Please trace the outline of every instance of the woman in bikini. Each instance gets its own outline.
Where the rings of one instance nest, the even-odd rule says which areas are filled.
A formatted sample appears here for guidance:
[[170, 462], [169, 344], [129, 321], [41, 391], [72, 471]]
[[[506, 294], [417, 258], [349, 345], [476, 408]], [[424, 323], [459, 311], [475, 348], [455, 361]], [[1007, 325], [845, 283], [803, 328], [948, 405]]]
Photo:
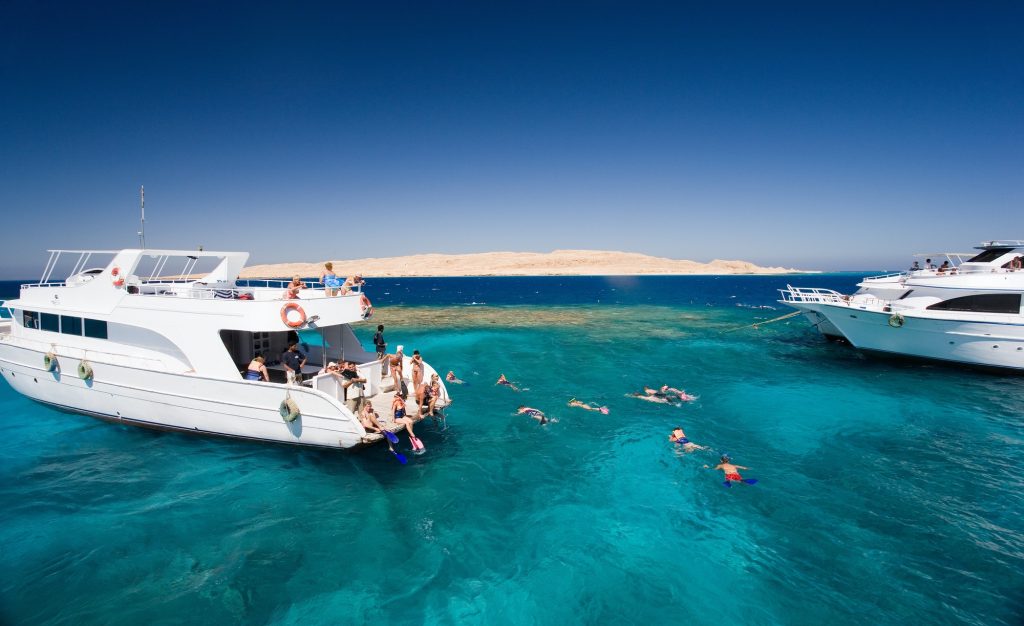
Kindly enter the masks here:
[[422, 358], [418, 350], [414, 350], [411, 360], [411, 378], [413, 389], [418, 389], [423, 381], [424, 370], [424, 366]]
[[404, 357], [403, 350], [403, 346], [398, 346], [396, 354], [389, 356], [389, 365], [395, 386], [395, 392], [397, 393], [401, 388], [401, 383], [403, 371], [403, 363]]

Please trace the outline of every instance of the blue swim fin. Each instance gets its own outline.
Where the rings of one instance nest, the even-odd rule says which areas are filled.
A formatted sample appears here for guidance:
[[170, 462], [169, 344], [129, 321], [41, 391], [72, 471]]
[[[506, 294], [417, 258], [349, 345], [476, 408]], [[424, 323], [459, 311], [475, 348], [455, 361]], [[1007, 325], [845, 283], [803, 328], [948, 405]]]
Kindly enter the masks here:
[[723, 482], [723, 486], [727, 488], [731, 488], [732, 484], [731, 481], [727, 480]]
[[390, 443], [399, 443], [399, 439], [393, 432], [385, 430], [384, 433], [385, 436]]
[[759, 479], [755, 479], [751, 478], [752, 479], [743, 479], [742, 482], [747, 483], [745, 484], [753, 485], [757, 483]]

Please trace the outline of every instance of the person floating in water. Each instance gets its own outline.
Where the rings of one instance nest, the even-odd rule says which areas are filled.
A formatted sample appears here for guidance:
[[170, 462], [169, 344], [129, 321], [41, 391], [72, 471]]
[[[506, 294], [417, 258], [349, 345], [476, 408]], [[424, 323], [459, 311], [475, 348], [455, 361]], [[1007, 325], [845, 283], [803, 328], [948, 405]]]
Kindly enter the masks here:
[[[679, 404], [678, 400], [674, 400], [663, 394], [658, 393], [645, 387], [645, 392], [631, 392], [626, 396], [655, 403], [668, 404]], [[653, 392], [648, 394], [647, 391]]]
[[[737, 471], [741, 469], [746, 470], [750, 468], [733, 464], [728, 454], [720, 457], [720, 463], [714, 467], [714, 470], [721, 470], [724, 472], [725, 480], [723, 484], [726, 487], [731, 487], [733, 482], [741, 482], [752, 485], [756, 483], [758, 479], [744, 479]], [[707, 468], [710, 466], [706, 465], [703, 467]]]
[[545, 425], [553, 420], [548, 419], [543, 412], [537, 409], [522, 405], [517, 408], [517, 414], [521, 415], [524, 414], [534, 419], [538, 420], [540, 424]]
[[453, 371], [449, 371], [445, 378], [446, 382], [450, 382], [456, 384], [460, 384], [460, 385], [466, 382], [458, 378], [457, 378]]
[[683, 446], [683, 450], [687, 452], [691, 452], [694, 450], [702, 450], [707, 448], [694, 443], [686, 437], [685, 433], [681, 427], [676, 427], [669, 436], [669, 440], [675, 444]]
[[605, 406], [601, 406], [580, 401], [575, 398], [571, 398], [567, 406], [581, 408], [591, 411], [598, 411], [604, 414], [609, 414], [609, 409]]
[[[667, 396], [670, 394], [675, 394], [681, 401], [686, 402], [696, 400], [696, 396], [687, 393], [683, 390], [663, 385], [659, 390], [660, 393]], [[648, 388], [645, 388], [646, 393]]]
[[503, 372], [499, 377], [495, 384], [500, 385], [506, 386], [514, 391], [519, 391], [519, 388], [515, 384], [511, 382], [505, 377]]

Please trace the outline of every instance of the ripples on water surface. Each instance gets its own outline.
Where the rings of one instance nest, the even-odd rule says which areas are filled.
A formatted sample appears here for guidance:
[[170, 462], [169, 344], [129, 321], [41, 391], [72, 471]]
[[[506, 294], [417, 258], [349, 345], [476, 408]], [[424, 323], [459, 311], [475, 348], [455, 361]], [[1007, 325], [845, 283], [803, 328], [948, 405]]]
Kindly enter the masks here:
[[[418, 428], [429, 451], [402, 467], [381, 447], [346, 455], [154, 433], [49, 410], [0, 387], [2, 416], [0, 622], [19, 623], [386, 623], [1018, 624], [1024, 616], [1024, 533], [1021, 468], [1024, 446], [1024, 379], [910, 362], [874, 359], [820, 339], [801, 318], [739, 332], [722, 332], [787, 312], [736, 306], [774, 305], [774, 289], [787, 282], [851, 288], [849, 275], [794, 278], [436, 279], [377, 281], [369, 287], [390, 343], [418, 349], [439, 369], [453, 369], [471, 384], [450, 389], [457, 398], [444, 433], [425, 423]], [[727, 489], [702, 465], [715, 460], [713, 453], [678, 454], [665, 438], [674, 425], [682, 425], [693, 440], [730, 453], [760, 484]], [[644, 384], [673, 383], [701, 397], [680, 409], [643, 403], [624, 396]], [[546, 427], [511, 414], [519, 403], [541, 408], [559, 421]], [[565, 407], [570, 396], [609, 405], [609, 416]], [[530, 389], [519, 394], [492, 385], [500, 371]]]

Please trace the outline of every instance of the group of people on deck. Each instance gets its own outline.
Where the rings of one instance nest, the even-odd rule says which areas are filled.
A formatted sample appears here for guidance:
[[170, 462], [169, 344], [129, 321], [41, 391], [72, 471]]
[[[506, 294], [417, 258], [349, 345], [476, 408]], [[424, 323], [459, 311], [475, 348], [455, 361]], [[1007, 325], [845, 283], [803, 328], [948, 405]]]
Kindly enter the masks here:
[[[366, 283], [359, 273], [348, 277], [342, 282], [334, 272], [332, 262], [326, 262], [319, 276], [319, 282], [323, 284], [325, 293], [329, 297], [347, 294]], [[300, 299], [300, 292], [308, 287], [302, 280], [300, 276], [295, 275], [287, 286], [284, 295], [284, 299]]]

